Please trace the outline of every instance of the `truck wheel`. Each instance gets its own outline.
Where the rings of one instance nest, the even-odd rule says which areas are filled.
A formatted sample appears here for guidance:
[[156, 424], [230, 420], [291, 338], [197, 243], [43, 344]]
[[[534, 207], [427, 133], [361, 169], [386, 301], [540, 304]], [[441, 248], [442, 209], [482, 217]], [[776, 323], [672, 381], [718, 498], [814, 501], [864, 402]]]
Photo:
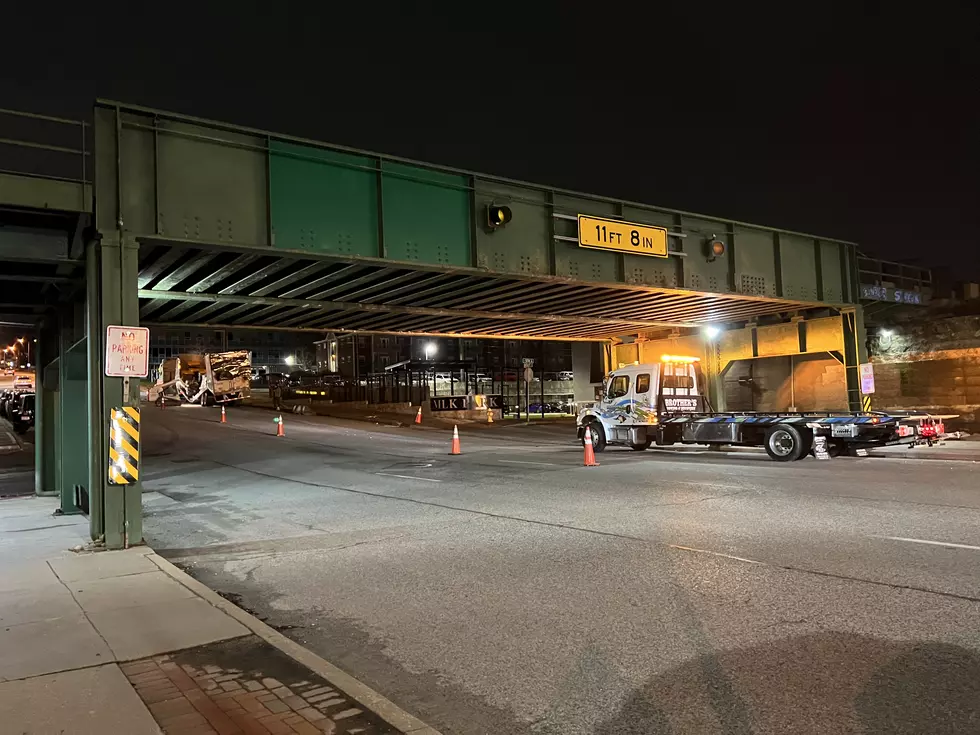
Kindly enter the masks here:
[[632, 450], [637, 451], [643, 451], [649, 448], [652, 443], [652, 439], [648, 439], [643, 442], [630, 445]]
[[765, 437], [765, 449], [770, 458], [776, 461], [786, 462], [796, 460], [803, 456], [804, 440], [797, 428], [788, 424], [780, 424], [770, 428]]
[[[607, 443], [605, 435], [601, 424], [595, 421], [593, 421], [586, 424], [586, 428], [590, 430], [592, 439], [593, 449], [594, 452], [602, 452], [605, 448]], [[584, 444], [584, 433], [583, 435], [583, 446]]]
[[812, 431], [804, 429], [804, 430], [797, 429], [800, 434], [802, 443], [801, 447], [801, 451], [797, 459], [800, 460], [805, 458], [813, 452], [814, 438]]

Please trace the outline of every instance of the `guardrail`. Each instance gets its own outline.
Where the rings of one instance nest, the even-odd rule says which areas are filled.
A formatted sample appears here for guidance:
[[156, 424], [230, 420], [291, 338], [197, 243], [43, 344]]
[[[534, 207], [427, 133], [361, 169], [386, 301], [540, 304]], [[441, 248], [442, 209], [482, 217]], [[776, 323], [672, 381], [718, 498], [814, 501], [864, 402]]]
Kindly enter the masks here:
[[932, 296], [933, 284], [931, 269], [859, 255], [858, 260], [858, 267], [860, 296], [863, 301], [875, 301], [914, 304], [923, 304], [928, 302]]
[[897, 262], [858, 256], [858, 267], [861, 284], [885, 286], [906, 290], [920, 290], [931, 289], [933, 285], [932, 274], [930, 269]]
[[83, 121], [0, 108], [0, 174], [9, 174], [89, 184], [93, 177], [92, 165], [90, 161], [93, 141], [91, 124]]

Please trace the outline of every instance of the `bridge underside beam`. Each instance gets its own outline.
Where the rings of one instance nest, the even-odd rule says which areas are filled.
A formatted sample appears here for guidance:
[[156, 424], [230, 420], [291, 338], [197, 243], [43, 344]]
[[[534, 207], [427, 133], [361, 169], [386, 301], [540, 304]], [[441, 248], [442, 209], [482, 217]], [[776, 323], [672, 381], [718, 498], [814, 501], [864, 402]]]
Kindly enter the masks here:
[[486, 270], [401, 263], [365, 258], [326, 256], [289, 251], [178, 243], [150, 240], [140, 245], [140, 319], [143, 324], [412, 334], [574, 340], [598, 340], [653, 329], [742, 321], [765, 315], [795, 313], [824, 306], [808, 302], [733, 294], [714, 294], [627, 284], [612, 285], [552, 277], [494, 274]]

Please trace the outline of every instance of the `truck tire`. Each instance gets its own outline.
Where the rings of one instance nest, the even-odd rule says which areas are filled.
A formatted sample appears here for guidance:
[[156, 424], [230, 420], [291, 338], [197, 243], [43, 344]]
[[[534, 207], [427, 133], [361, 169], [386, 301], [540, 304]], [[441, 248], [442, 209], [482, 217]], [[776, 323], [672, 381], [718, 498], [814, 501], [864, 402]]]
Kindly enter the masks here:
[[796, 427], [789, 424], [778, 424], [768, 430], [765, 436], [765, 449], [771, 459], [782, 462], [795, 461], [805, 455], [804, 449], [807, 449], [806, 443], [801, 433]]
[[[601, 423], [594, 421], [590, 421], [585, 427], [591, 431], [593, 450], [595, 453], [601, 452], [605, 449], [607, 442]], [[583, 446], [584, 444], [584, 432], [583, 434]]]
[[630, 445], [632, 450], [637, 451], [643, 451], [649, 448], [652, 443], [652, 439], [648, 439], [643, 442]]

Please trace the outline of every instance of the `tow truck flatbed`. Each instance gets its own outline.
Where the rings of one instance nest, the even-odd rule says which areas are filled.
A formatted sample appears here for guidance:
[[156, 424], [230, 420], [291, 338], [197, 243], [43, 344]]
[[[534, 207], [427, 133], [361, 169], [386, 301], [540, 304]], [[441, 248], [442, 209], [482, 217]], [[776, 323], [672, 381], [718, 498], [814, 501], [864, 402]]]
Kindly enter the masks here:
[[596, 451], [602, 451], [607, 444], [624, 444], [639, 452], [652, 445], [695, 444], [749, 446], [763, 446], [771, 458], [777, 461], [797, 460], [812, 453], [821, 460], [844, 453], [863, 455], [870, 448], [904, 444], [929, 443], [943, 435], [942, 419], [924, 412], [870, 412], [820, 411], [732, 412], [712, 410], [700, 390], [701, 379], [696, 368], [697, 359], [665, 356], [660, 363], [626, 366], [609, 374], [602, 399], [596, 405], [583, 408], [577, 418], [579, 438], [589, 431]]

